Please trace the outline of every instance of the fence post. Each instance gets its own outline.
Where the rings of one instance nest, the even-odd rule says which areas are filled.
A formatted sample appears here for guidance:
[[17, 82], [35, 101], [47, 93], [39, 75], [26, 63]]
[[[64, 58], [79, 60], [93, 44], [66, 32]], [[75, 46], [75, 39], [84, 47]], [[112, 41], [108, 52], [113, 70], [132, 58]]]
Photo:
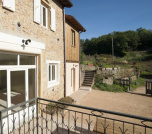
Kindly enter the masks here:
[[147, 80], [146, 82], [146, 95], [147, 93]]
[[129, 92], [131, 89], [131, 78], [129, 76]]

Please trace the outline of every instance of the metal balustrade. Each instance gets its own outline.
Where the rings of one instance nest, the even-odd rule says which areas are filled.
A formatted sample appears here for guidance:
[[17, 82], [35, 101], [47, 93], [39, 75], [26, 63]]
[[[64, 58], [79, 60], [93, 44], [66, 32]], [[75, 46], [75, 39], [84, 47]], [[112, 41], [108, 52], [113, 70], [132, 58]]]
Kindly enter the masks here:
[[7, 133], [16, 134], [40, 134], [38, 133], [45, 134], [75, 134], [79, 133], [84, 134], [152, 134], [152, 119], [138, 116], [121, 113], [88, 107], [80, 106], [81, 105], [68, 104], [51, 100], [44, 99], [40, 98], [36, 98], [26, 102], [16, 105], [10, 108], [7, 108], [1, 111], [0, 112], [0, 130], [1, 134], [9, 134]]

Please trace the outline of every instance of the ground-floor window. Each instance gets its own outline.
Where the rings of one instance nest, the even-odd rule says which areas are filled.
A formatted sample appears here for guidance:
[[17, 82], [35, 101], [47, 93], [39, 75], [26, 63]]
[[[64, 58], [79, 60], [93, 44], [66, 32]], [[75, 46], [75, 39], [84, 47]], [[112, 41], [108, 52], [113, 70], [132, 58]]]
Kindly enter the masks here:
[[47, 61], [48, 73], [48, 88], [59, 84], [60, 76], [60, 61]]
[[26, 55], [11, 53], [13, 54], [7, 53], [1, 53], [0, 51], [0, 110], [2, 110], [8, 107], [14, 106], [15, 105], [26, 101], [35, 98], [37, 95], [37, 70], [37, 56], [31, 55]]

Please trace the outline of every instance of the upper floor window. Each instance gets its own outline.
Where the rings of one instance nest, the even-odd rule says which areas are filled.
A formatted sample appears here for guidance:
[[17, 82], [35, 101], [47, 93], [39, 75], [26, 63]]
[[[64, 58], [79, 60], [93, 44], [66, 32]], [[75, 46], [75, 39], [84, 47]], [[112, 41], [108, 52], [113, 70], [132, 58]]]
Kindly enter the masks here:
[[72, 40], [72, 46], [75, 46], [75, 31], [73, 30], [71, 30]]
[[[50, 30], [55, 31], [56, 31], [56, 13], [54, 8], [53, 7], [49, 7], [49, 5], [46, 5], [43, 1], [43, 5], [41, 1], [42, 0], [34, 0], [34, 22], [35, 22], [42, 25], [43, 26], [47, 28], [50, 28]], [[47, 6], [44, 6], [45, 5]], [[49, 24], [51, 25], [48, 25]]]
[[48, 11], [46, 7], [43, 5], [41, 5], [41, 16], [40, 14], [41, 18], [40, 24], [45, 27], [47, 27], [47, 23], [48, 19], [47, 14], [48, 16]]

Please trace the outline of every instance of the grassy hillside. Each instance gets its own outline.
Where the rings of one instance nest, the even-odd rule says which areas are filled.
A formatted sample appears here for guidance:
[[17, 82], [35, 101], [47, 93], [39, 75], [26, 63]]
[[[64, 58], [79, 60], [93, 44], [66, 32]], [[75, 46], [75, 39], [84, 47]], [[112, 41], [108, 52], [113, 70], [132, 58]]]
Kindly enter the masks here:
[[83, 61], [82, 63], [84, 64], [88, 64], [88, 63], [96, 65], [94, 66], [110, 67], [114, 67], [129, 68], [133, 66], [135, 66], [139, 68], [143, 73], [152, 73], [152, 51], [130, 51], [132, 52], [127, 52], [124, 57], [114, 57], [114, 61], [116, 62], [113, 62], [112, 57], [113, 56], [104, 54], [91, 56], [87, 55], [84, 56]]

